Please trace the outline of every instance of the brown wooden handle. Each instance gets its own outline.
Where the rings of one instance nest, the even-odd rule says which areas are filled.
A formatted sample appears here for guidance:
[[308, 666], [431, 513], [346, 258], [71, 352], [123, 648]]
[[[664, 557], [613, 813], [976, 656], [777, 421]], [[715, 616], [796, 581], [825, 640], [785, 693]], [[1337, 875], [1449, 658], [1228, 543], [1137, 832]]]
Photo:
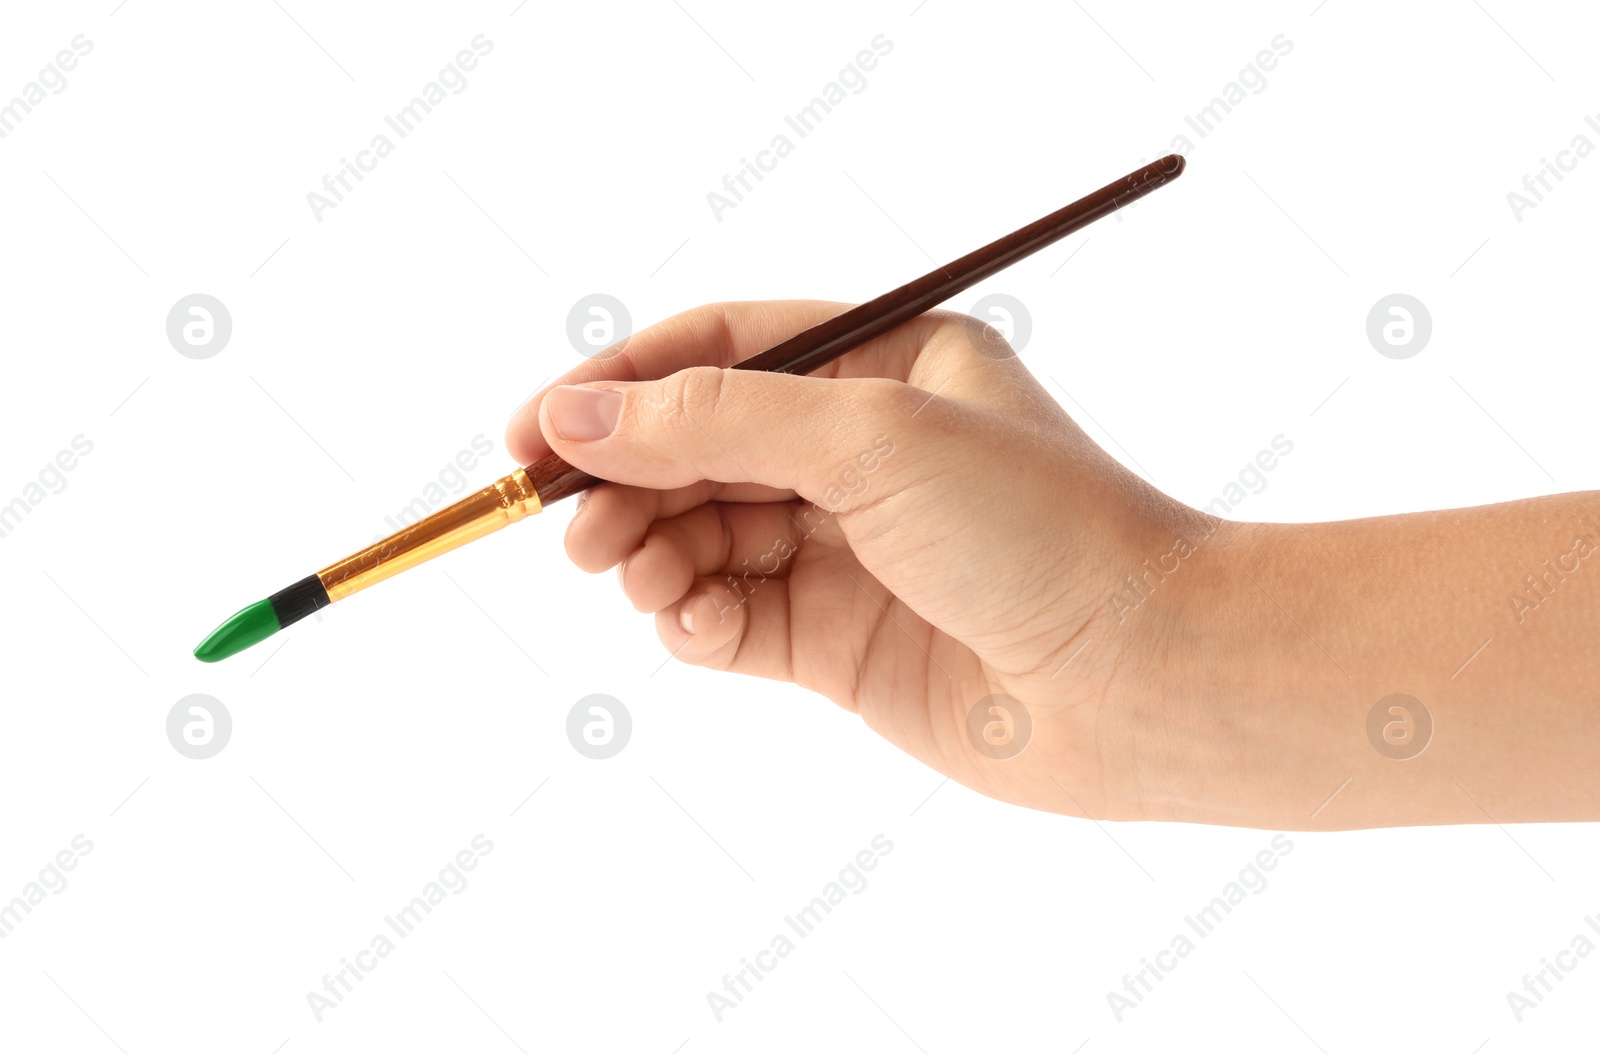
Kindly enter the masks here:
[[[966, 288], [1170, 182], [1185, 171], [1185, 159], [1174, 153], [1149, 164], [1040, 219], [884, 295], [845, 311], [735, 365], [734, 369], [806, 374], [938, 305]], [[544, 505], [578, 493], [602, 481], [552, 455], [525, 469]]]
[[572, 466], [556, 455], [552, 455], [524, 468], [540, 498], [541, 504], [547, 506], [562, 499], [573, 496], [603, 481]]

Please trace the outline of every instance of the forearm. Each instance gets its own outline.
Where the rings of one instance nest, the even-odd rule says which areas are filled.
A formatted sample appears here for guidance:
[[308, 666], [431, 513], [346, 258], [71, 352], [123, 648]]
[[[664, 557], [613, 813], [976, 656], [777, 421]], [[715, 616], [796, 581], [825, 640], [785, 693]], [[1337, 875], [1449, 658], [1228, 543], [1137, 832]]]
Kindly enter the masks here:
[[1332, 829], [1386, 825], [1600, 819], [1600, 647], [1600, 495], [1590, 491], [1476, 508], [1312, 525], [1221, 525], [1196, 554], [1195, 571], [1166, 612], [1163, 652], [1191, 757], [1178, 767], [1164, 761], [1145, 776], [1163, 812], [1185, 819], [1268, 827]]

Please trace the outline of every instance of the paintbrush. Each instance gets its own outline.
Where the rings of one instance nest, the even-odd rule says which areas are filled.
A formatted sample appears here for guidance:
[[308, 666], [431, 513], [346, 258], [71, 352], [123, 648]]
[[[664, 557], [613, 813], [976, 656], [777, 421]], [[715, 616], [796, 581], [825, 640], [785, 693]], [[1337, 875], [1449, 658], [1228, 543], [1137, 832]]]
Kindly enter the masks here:
[[[211, 663], [241, 651], [322, 608], [407, 569], [542, 510], [546, 506], [602, 482], [552, 455], [533, 465], [516, 470], [479, 491], [237, 612], [208, 636], [193, 652], [198, 659]], [[1166, 184], [1184, 171], [1184, 157], [1174, 154], [1156, 161], [1028, 225], [888, 293], [812, 327], [732, 368], [806, 374], [929, 310], [972, 285]]]

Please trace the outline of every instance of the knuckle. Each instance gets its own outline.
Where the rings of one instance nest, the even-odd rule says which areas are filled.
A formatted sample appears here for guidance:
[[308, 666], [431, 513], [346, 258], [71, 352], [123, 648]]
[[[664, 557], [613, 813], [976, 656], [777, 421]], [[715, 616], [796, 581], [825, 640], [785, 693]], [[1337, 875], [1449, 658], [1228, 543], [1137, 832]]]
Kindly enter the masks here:
[[665, 397], [663, 411], [665, 416], [686, 418], [693, 421], [716, 417], [723, 393], [724, 371], [716, 367], [699, 366], [682, 370], [668, 378], [663, 387]]
[[940, 328], [948, 326], [965, 326], [972, 317], [961, 312], [946, 308], [937, 308], [924, 313], [925, 317], [931, 320]]
[[866, 378], [859, 381], [859, 396], [863, 406], [876, 415], [895, 415], [914, 410], [925, 396], [910, 385], [888, 378]]

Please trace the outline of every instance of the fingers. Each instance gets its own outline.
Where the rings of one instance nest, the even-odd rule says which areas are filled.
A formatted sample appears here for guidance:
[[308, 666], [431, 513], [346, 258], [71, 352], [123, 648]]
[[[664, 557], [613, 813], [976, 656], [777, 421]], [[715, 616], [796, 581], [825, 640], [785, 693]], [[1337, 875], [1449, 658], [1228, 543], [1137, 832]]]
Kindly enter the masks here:
[[[705, 306], [668, 318], [630, 337], [614, 353], [586, 361], [543, 388], [514, 413], [506, 433], [507, 450], [522, 464], [529, 464], [551, 453], [538, 425], [540, 404], [553, 387], [603, 380], [634, 381], [657, 379], [693, 365], [730, 366], [848, 309], [852, 305], [823, 301], [727, 302]], [[940, 314], [920, 317], [854, 351], [842, 361], [826, 366], [817, 376], [884, 376], [905, 379], [928, 335], [949, 320]]]
[[656, 612], [680, 601], [697, 578], [718, 575], [742, 589], [744, 585], [786, 575], [799, 548], [798, 531], [790, 515], [788, 503], [751, 505], [711, 503], [652, 525], [640, 546], [626, 556], [619, 573], [625, 593], [640, 612]]
[[724, 484], [712, 481], [699, 481], [682, 488], [663, 490], [606, 483], [580, 495], [579, 508], [568, 525], [565, 544], [569, 557], [582, 569], [594, 574], [614, 567], [643, 544], [646, 533], [657, 520], [674, 517], [707, 502], [779, 502], [793, 498], [792, 492], [750, 484]]
[[793, 681], [793, 657], [791, 649], [789, 584], [781, 579], [769, 579], [745, 593], [729, 586], [724, 579], [698, 578], [687, 595], [680, 603], [656, 613], [658, 637], [678, 661], [765, 678]]
[[[656, 381], [565, 386], [552, 390], [541, 405], [540, 426], [552, 449], [580, 469], [608, 480], [650, 488], [684, 488], [702, 480], [755, 483], [791, 490], [820, 505], [835, 509], [865, 476], [885, 467], [899, 442], [918, 444], [918, 466], [935, 466], [953, 443], [949, 405], [907, 384], [883, 379], [831, 379], [695, 367]], [[912, 459], [901, 459], [885, 470], [891, 479]]]
[[618, 572], [623, 590], [639, 612], [657, 612], [675, 603], [686, 594], [697, 575], [709, 575], [725, 567], [732, 544], [732, 532], [715, 505], [703, 505], [682, 515], [659, 522], [651, 528], [642, 545], [625, 559]]

